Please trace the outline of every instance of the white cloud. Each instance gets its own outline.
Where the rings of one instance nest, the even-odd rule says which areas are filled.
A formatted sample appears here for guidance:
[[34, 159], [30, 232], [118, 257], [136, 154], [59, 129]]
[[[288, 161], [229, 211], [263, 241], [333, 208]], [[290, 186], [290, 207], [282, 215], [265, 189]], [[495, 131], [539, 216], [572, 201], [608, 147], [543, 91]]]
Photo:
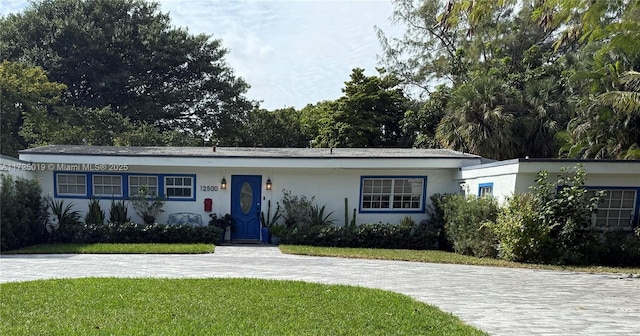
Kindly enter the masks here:
[[[189, 0], [161, 0], [162, 12], [169, 12], [174, 25], [187, 28], [192, 34], [205, 33], [222, 40], [223, 46], [230, 50], [226, 58], [231, 67], [252, 86], [248, 93], [248, 98], [263, 101], [262, 107], [270, 109], [292, 106], [300, 108], [307, 104], [340, 97], [344, 82], [348, 80], [352, 68], [358, 67], [365, 68], [368, 74], [375, 75], [376, 57], [381, 51], [373, 26], [379, 26], [385, 31], [398, 32], [397, 28], [391, 26], [388, 19], [392, 13], [393, 7], [390, 1], [307, 1]], [[29, 5], [24, 1], [1, 0], [0, 14], [20, 11]]]

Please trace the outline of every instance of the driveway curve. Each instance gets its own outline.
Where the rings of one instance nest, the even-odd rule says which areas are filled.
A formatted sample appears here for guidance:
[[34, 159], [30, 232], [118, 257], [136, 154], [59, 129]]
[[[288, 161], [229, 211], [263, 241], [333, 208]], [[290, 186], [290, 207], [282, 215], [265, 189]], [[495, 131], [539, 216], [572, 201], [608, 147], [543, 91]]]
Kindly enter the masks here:
[[456, 315], [466, 322], [494, 335], [640, 335], [640, 278], [606, 274], [596, 274], [444, 264], [299, 256], [282, 254], [277, 247], [255, 246], [218, 246], [214, 254], [182, 255], [7, 255], [0, 257], [0, 282], [26, 281], [40, 279], [94, 277], [152, 277], [175, 278], [237, 277], [296, 280], [329, 284], [347, 284], [389, 290], [402, 293]]

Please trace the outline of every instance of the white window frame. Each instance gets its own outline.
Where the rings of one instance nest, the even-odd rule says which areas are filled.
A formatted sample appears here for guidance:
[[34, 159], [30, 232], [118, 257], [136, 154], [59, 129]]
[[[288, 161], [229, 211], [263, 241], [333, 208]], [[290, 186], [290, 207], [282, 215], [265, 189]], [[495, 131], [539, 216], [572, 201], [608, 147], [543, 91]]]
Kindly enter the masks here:
[[[633, 189], [619, 188], [600, 188], [604, 193], [599, 202], [598, 207], [596, 212], [592, 214], [592, 224], [595, 229], [607, 231], [612, 230], [631, 230], [633, 227], [633, 220], [635, 217], [636, 205], [638, 194], [637, 190]], [[593, 196], [597, 190], [591, 189], [588, 196]], [[619, 195], [620, 197], [612, 198]]]
[[[189, 199], [194, 198], [194, 178], [191, 176], [164, 176], [164, 194], [167, 199]], [[189, 196], [171, 196], [169, 190], [172, 189], [189, 190]], [[178, 179], [182, 182], [179, 184], [175, 184]], [[185, 184], [188, 179], [189, 183]], [[174, 182], [170, 184], [169, 181]]]
[[[426, 177], [412, 176], [361, 176], [360, 203], [360, 212], [393, 212], [420, 213], [424, 212], [424, 203], [426, 191]], [[405, 190], [408, 186], [412, 190]]]
[[[87, 174], [67, 173], [56, 173], [56, 194], [60, 196], [82, 196], [87, 197]], [[63, 185], [66, 186], [74, 186], [74, 188], [81, 187], [85, 190], [81, 193], [76, 193], [62, 192], [60, 187]], [[76, 181], [73, 183], [68, 182], [68, 177], [73, 177]], [[77, 183], [77, 178], [80, 177], [84, 180], [84, 183]], [[61, 177], [65, 176], [67, 181], [64, 182], [64, 184], [61, 184]]]
[[[159, 191], [159, 177], [156, 175], [128, 175], [128, 189], [129, 197], [134, 197], [138, 195], [140, 188], [145, 186], [149, 188], [147, 191], [150, 196], [159, 196], [158, 189]], [[132, 183], [132, 178], [138, 178], [138, 183]], [[150, 184], [149, 181], [151, 179], [155, 179], [155, 184]], [[140, 179], [145, 179], [147, 183], [139, 183]]]
[[[122, 175], [113, 175], [94, 174], [92, 177], [92, 196], [115, 197], [122, 197], [123, 195]], [[96, 192], [96, 187], [109, 188], [113, 189], [117, 187], [121, 191], [118, 193], [100, 193]], [[97, 183], [96, 180], [97, 177], [102, 178], [103, 182], [101, 183]], [[110, 179], [110, 183], [105, 183], [104, 180], [106, 178]], [[119, 180], [117, 184], [112, 180], [117, 179]]]

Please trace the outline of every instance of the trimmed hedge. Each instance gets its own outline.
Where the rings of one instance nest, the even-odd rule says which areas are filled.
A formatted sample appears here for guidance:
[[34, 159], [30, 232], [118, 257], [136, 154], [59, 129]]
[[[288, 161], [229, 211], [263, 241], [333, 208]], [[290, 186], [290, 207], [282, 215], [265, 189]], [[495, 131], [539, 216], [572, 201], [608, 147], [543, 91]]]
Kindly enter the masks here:
[[329, 225], [317, 226], [300, 226], [289, 229], [281, 239], [282, 243], [288, 244], [335, 247], [385, 248], [390, 249], [437, 249], [438, 243], [439, 231], [432, 228], [426, 220], [418, 224], [409, 225], [377, 224], [365, 224], [357, 226], [341, 227]]
[[81, 243], [213, 243], [220, 241], [224, 232], [221, 228], [212, 226], [171, 225], [163, 224], [140, 224], [128, 222], [124, 223], [109, 223], [100, 225], [86, 224], [81, 228], [76, 236], [76, 242]]

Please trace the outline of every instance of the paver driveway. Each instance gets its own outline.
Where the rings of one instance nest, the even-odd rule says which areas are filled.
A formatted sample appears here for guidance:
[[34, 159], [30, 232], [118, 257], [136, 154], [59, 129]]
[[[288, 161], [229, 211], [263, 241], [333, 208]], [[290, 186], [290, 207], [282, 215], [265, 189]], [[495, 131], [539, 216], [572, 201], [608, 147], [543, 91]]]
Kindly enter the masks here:
[[284, 255], [275, 247], [253, 246], [221, 246], [214, 254], [192, 255], [21, 255], [0, 257], [0, 282], [55, 278], [99, 277], [109, 276], [122, 277], [164, 277], [171, 278], [246, 277], [299, 280], [332, 284], [346, 284], [385, 289], [403, 293], [457, 315], [465, 321], [494, 335], [640, 335], [640, 279], [616, 275], [579, 273], [409, 262], [348, 259]]

